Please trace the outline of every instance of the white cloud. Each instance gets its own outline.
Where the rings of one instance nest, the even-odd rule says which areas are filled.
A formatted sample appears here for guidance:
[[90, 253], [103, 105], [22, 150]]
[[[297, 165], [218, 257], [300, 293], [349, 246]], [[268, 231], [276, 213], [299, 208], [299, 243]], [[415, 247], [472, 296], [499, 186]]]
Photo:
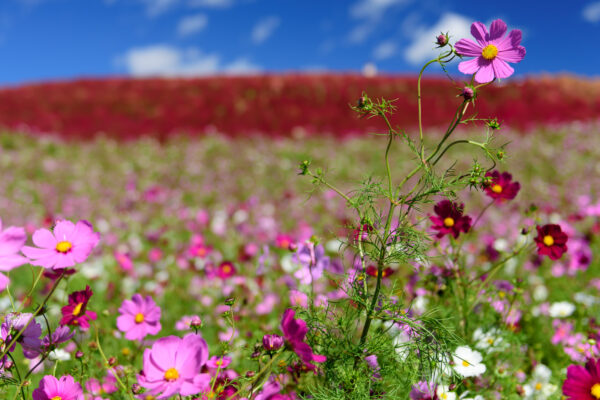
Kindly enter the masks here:
[[407, 61], [412, 64], [417, 65], [434, 58], [440, 53], [435, 47], [435, 39], [441, 32], [445, 33], [448, 32], [450, 36], [450, 42], [453, 43], [463, 38], [469, 38], [472, 19], [466, 17], [455, 13], [447, 13], [442, 15], [439, 21], [431, 27], [421, 26], [414, 31], [414, 40], [405, 51], [404, 56]]
[[378, 60], [382, 60], [390, 58], [394, 56], [397, 52], [397, 48], [396, 44], [392, 41], [386, 41], [381, 43], [374, 49], [373, 53], [373, 57]]
[[376, 20], [381, 18], [389, 8], [400, 5], [403, 5], [411, 1], [409, 0], [361, 0], [354, 4], [350, 9], [351, 16], [358, 19], [367, 19]]
[[179, 36], [188, 36], [194, 34], [203, 30], [207, 26], [208, 22], [208, 17], [203, 14], [197, 14], [193, 15], [187, 16], [181, 19], [178, 24], [177, 29]]
[[146, 11], [149, 16], [157, 16], [165, 12], [179, 1], [177, 0], [142, 0], [146, 5]]
[[220, 73], [239, 74], [254, 73], [260, 71], [260, 67], [243, 58], [235, 60], [228, 64], [222, 64], [218, 54], [204, 54], [198, 48], [180, 49], [166, 45], [153, 45], [145, 47], [130, 49], [126, 54], [117, 60], [119, 65], [125, 67], [129, 74], [136, 77], [161, 76], [171, 77], [176, 76], [197, 76], [212, 75]]
[[232, 0], [189, 0], [188, 5], [192, 7], [197, 7], [218, 8], [227, 8], [233, 5], [234, 1]]
[[591, 3], [584, 7], [582, 11], [582, 17], [587, 21], [593, 23], [600, 22], [600, 1], [592, 3]]
[[262, 43], [269, 38], [280, 24], [280, 18], [275, 16], [271, 16], [262, 19], [256, 24], [252, 30], [251, 37], [253, 43], [258, 44]]

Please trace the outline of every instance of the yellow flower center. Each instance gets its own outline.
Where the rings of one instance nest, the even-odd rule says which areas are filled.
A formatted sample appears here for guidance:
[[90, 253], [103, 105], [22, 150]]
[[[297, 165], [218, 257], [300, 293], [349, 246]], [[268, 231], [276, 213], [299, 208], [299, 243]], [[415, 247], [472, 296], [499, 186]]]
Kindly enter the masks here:
[[543, 242], [544, 244], [549, 247], [553, 245], [554, 243], [554, 238], [550, 235], [546, 235], [545, 237], [544, 235]]
[[498, 49], [495, 45], [491, 44], [488, 44], [482, 51], [482, 56], [487, 60], [492, 60], [496, 57], [498, 53]]
[[179, 374], [177, 370], [174, 368], [170, 368], [165, 372], [164, 377], [164, 379], [168, 381], [173, 381], [179, 378]]
[[463, 359], [462, 364], [464, 367], [469, 367], [470, 365], [470, 363], [465, 360], [464, 361]]
[[139, 324], [143, 322], [144, 322], [144, 315], [141, 313], [137, 313], [135, 316], [135, 321], [138, 325]]
[[222, 269], [222, 271], [226, 274], [230, 273], [231, 271], [231, 267], [228, 265], [224, 265]]
[[537, 384], [536, 382], [535, 389], [535, 390], [539, 390], [538, 391], [542, 389], [542, 383], [538, 382]]
[[62, 400], [62, 397], [60, 396], [55, 396], [50, 399], [51, 400]]
[[592, 396], [596, 398], [596, 399], [600, 399], [600, 383], [597, 383], [593, 385], [590, 392]]
[[498, 194], [502, 192], [503, 189], [501, 185], [497, 184], [494, 184], [491, 189], [493, 192]]
[[81, 312], [82, 306], [83, 308], [83, 303], [78, 303], [74, 309], [72, 313], [73, 316], [78, 316]]
[[443, 222], [445, 227], [450, 227], [454, 226], [455, 222], [453, 218], [449, 217], [446, 217]]
[[56, 250], [61, 253], [66, 253], [71, 250], [72, 246], [72, 244], [68, 241], [62, 241], [56, 244]]
[[440, 396], [441, 399], [446, 400], [447, 400], [448, 397], [446, 393], [442, 393]]
[[144, 399], [147, 400], [155, 400], [155, 396], [149, 394], [145, 396]]
[[493, 345], [494, 343], [494, 339], [492, 338], [488, 338], [487, 340], [488, 344]]

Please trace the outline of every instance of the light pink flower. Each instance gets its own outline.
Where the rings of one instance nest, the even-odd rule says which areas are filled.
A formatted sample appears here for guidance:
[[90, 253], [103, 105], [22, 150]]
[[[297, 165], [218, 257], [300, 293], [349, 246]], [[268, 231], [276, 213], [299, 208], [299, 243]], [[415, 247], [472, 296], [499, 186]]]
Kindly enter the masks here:
[[470, 60], [461, 62], [458, 67], [459, 71], [466, 74], [475, 74], [475, 80], [480, 83], [486, 83], [491, 81], [495, 78], [507, 78], [513, 74], [514, 70], [508, 63], [518, 63], [525, 57], [526, 51], [524, 47], [520, 45], [523, 33], [519, 30], [512, 30], [505, 38], [504, 36], [507, 30], [507, 26], [504, 21], [497, 19], [492, 22], [489, 33], [484, 23], [478, 22], [472, 23], [471, 32], [477, 42], [467, 39], [461, 39], [455, 45], [456, 51], [459, 55], [469, 57], [476, 57]]
[[93, 249], [99, 241], [100, 237], [99, 233], [93, 231], [92, 225], [88, 222], [84, 220], [80, 220], [75, 224], [67, 220], [61, 220], [56, 223], [53, 232], [46, 229], [39, 229], [35, 231], [32, 238], [34, 244], [39, 247], [24, 246], [21, 251], [31, 260], [31, 264], [45, 268], [60, 269], [73, 266], [78, 263], [85, 261]]
[[160, 319], [161, 315], [161, 311], [160, 307], [156, 305], [151, 296], [146, 296], [145, 300], [140, 294], [134, 294], [131, 300], [124, 300], [119, 310], [121, 315], [117, 318], [117, 326], [120, 331], [125, 332], [125, 338], [129, 340], [142, 340], [147, 335], [156, 335], [161, 329]]
[[[6, 272], [29, 262], [28, 259], [18, 254], [19, 252], [25, 244], [27, 237], [24, 228], [11, 226], [4, 230], [2, 230], [2, 222], [0, 218], [0, 271]], [[9, 278], [0, 272], [0, 291], [4, 290], [9, 285]]]

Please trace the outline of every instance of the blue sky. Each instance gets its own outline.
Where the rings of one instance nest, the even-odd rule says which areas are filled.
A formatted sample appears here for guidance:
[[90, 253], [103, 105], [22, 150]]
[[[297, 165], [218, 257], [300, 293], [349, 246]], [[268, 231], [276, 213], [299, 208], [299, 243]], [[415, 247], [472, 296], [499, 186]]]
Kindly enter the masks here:
[[0, 79], [1, 85], [50, 80], [102, 76], [183, 76], [298, 71], [302, 72], [321, 71], [361, 72], [368, 65], [375, 66], [379, 72], [415, 73], [422, 62], [432, 54], [434, 34], [441, 30], [449, 30], [454, 40], [469, 36], [470, 22], [477, 20], [488, 23], [502, 17], [510, 27], [523, 30], [527, 58], [515, 67], [518, 76], [566, 72], [588, 76], [599, 76], [600, 1], [567, 1], [507, 0], [500, 2], [464, 0], [135, 0], [0, 0], [0, 51], [2, 61]]

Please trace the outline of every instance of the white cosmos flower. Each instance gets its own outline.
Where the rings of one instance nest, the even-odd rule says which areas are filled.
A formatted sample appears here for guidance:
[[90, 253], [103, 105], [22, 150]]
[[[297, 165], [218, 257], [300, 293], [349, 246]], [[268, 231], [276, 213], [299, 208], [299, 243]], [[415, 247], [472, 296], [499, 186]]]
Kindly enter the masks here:
[[530, 400], [544, 400], [548, 398], [557, 390], [557, 386], [550, 383], [552, 372], [548, 367], [542, 364], [538, 364], [533, 371], [531, 380], [523, 386], [524, 394], [524, 398]]
[[456, 393], [450, 391], [448, 386], [446, 385], [438, 385], [436, 392], [438, 399], [443, 400], [456, 400]]
[[479, 327], [473, 334], [473, 339], [476, 343], [475, 344], [476, 349], [485, 350], [488, 352], [493, 352], [501, 350], [507, 347], [505, 342], [500, 335], [500, 331], [496, 328], [491, 329], [485, 332]]
[[453, 355], [454, 369], [457, 373], [464, 377], [474, 377], [483, 374], [486, 370], [486, 366], [482, 362], [482, 354], [473, 350], [467, 346], [459, 346], [455, 351]]
[[575, 310], [575, 306], [573, 304], [565, 301], [558, 302], [552, 303], [549, 309], [549, 315], [554, 318], [564, 318], [572, 315]]

